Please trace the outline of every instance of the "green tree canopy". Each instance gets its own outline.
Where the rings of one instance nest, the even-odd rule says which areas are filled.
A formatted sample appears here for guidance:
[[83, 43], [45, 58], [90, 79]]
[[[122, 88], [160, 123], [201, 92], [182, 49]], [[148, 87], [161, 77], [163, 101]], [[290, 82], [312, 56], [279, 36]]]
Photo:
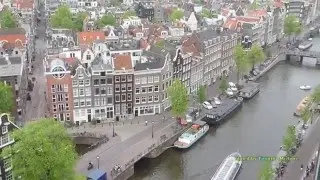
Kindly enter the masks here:
[[164, 45], [165, 41], [162, 39], [158, 41], [155, 43], [155, 46], [162, 49], [163, 47], [164, 49]]
[[175, 80], [169, 88], [168, 90], [169, 98], [171, 103], [172, 109], [172, 113], [176, 116], [183, 116], [187, 110], [189, 101], [188, 97], [188, 93], [186, 87], [182, 84], [180, 80]]
[[258, 176], [258, 180], [270, 180], [274, 178], [274, 172], [272, 168], [272, 161], [263, 161], [263, 163]]
[[252, 10], [256, 10], [260, 8], [259, 4], [258, 4], [257, 0], [254, 0], [250, 6], [251, 11]]
[[296, 129], [294, 125], [291, 125], [287, 127], [286, 133], [284, 137], [283, 138], [283, 147], [284, 149], [287, 153], [287, 155], [290, 155], [291, 152], [290, 151], [292, 148], [296, 146], [296, 142], [297, 138], [296, 133]]
[[120, 5], [122, 3], [118, 0], [110, 0], [109, 3], [110, 5], [115, 7]]
[[42, 180], [75, 179], [75, 174], [73, 169], [76, 162], [77, 155], [75, 151], [75, 148], [71, 139], [68, 135], [66, 130], [62, 124], [52, 119], [41, 119], [41, 120], [28, 124], [22, 129], [14, 131], [12, 135], [16, 142], [11, 146], [4, 149], [1, 155], [6, 157], [12, 155], [12, 160], [13, 170], [16, 177], [20, 176], [24, 179]]
[[300, 114], [301, 119], [303, 120], [304, 124], [307, 124], [311, 117], [311, 111], [310, 107], [306, 106], [307, 107], [303, 108]]
[[248, 53], [247, 57], [249, 61], [251, 66], [254, 67], [254, 65], [255, 65], [264, 61], [265, 60], [265, 56], [264, 52], [262, 48], [259, 44], [253, 44], [251, 48], [248, 52]]
[[108, 25], [113, 26], [116, 24], [116, 18], [111, 14], [105, 14], [105, 16], [104, 14], [100, 20], [99, 18], [98, 25], [101, 27], [103, 27]]
[[223, 76], [219, 86], [218, 89], [221, 94], [225, 94], [225, 92], [228, 88], [229, 86], [227, 80], [228, 79], [224, 76]]
[[250, 65], [247, 57], [247, 53], [239, 43], [235, 48], [234, 51], [234, 58], [237, 71], [237, 82], [239, 83], [240, 78], [240, 74], [244, 75], [244, 74], [248, 73], [249, 69], [250, 69]]
[[218, 17], [216, 13], [213, 12], [206, 8], [203, 8], [202, 12], [201, 13], [202, 18], [203, 17], [210, 18], [217, 18]]
[[15, 101], [14, 99], [12, 87], [3, 83], [4, 82], [0, 82], [0, 100], [1, 98], [0, 105], [0, 113], [10, 113], [13, 109]]
[[77, 13], [77, 14], [74, 21], [74, 26], [73, 28], [78, 31], [83, 31], [83, 25], [85, 18], [89, 17], [88, 16], [87, 12], [81, 12]]
[[73, 29], [74, 27], [74, 25], [72, 19], [73, 18], [70, 9], [67, 5], [60, 5], [52, 16], [51, 15], [50, 23], [53, 28], [60, 28]]
[[197, 96], [199, 104], [200, 103], [204, 103], [202, 102], [206, 101], [207, 97], [207, 86], [202, 86], [204, 85], [200, 86], [197, 92]]
[[299, 34], [302, 30], [302, 25], [297, 17], [292, 15], [290, 15], [286, 17], [284, 23], [284, 33], [289, 36], [294, 35], [295, 33], [295, 35]]
[[174, 22], [183, 18], [184, 14], [183, 11], [177, 8], [175, 8], [171, 13], [169, 17], [169, 19], [173, 22]]
[[125, 11], [122, 15], [121, 18], [124, 19], [125, 19], [131, 16], [136, 16], [136, 12], [135, 11], [127, 10], [129, 11]]
[[4, 10], [0, 12], [0, 28], [13, 28], [17, 27], [17, 21], [14, 15], [10, 10], [6, 9], [4, 9]]
[[320, 85], [319, 85], [315, 87], [311, 95], [311, 97], [314, 103], [318, 103], [316, 104], [320, 103]]

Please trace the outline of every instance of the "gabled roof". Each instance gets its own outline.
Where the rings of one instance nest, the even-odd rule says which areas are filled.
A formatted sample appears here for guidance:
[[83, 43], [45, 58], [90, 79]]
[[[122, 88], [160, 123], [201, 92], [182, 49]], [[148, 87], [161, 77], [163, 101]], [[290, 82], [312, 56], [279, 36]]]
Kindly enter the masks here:
[[105, 39], [105, 33], [102, 31], [92, 31], [90, 32], [79, 32], [78, 35], [78, 41], [79, 45], [91, 45], [94, 41], [99, 40]]

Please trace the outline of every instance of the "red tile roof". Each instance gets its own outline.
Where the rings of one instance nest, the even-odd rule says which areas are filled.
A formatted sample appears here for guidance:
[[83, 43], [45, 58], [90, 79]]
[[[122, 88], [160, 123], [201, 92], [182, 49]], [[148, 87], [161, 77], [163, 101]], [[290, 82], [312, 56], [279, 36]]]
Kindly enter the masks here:
[[94, 41], [99, 40], [104, 40], [105, 38], [105, 33], [102, 31], [93, 31], [89, 32], [79, 32], [78, 35], [78, 39], [79, 45], [91, 45]]
[[34, 0], [16, 0], [15, 3], [15, 4], [17, 8], [17, 9], [21, 10], [22, 9], [33, 9], [34, 4]]
[[224, 28], [233, 29], [241, 28], [243, 23], [256, 23], [260, 22], [260, 18], [255, 17], [251, 17], [237, 16], [239, 17], [232, 18], [228, 18], [225, 22], [223, 26]]
[[20, 48], [24, 46], [25, 43], [26, 45], [26, 38], [25, 34], [11, 34], [7, 33], [3, 34], [0, 33], [0, 42], [4, 42], [10, 44], [10, 46], [14, 47], [18, 47]]
[[131, 56], [129, 55], [117, 55], [114, 59], [114, 66], [115, 70], [120, 70], [133, 69], [132, 64]]
[[267, 16], [267, 10], [250, 10], [248, 11], [247, 12], [247, 16], [254, 17], [263, 17]]

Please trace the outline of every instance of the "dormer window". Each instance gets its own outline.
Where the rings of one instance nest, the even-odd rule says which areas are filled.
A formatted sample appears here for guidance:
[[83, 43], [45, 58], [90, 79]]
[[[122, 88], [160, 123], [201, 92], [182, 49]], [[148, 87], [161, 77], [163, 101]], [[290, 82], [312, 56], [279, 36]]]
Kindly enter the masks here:
[[84, 36], [83, 38], [84, 42], [86, 40], [86, 36]]
[[15, 54], [18, 55], [18, 51], [15, 51]]

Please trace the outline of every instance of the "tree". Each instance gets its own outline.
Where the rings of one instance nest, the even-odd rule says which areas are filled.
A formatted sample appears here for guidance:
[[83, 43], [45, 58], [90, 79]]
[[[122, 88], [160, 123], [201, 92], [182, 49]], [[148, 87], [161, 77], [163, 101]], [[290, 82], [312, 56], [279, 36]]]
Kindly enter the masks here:
[[183, 14], [182, 10], [181, 10], [177, 8], [175, 8], [171, 13], [169, 17], [169, 19], [173, 22], [174, 22], [183, 18], [184, 14]]
[[83, 31], [84, 20], [88, 17], [88, 14], [85, 12], [81, 12], [77, 13], [77, 14], [74, 21], [74, 26], [73, 28], [77, 31]]
[[305, 106], [307, 107], [303, 108], [300, 114], [301, 119], [303, 120], [304, 124], [307, 124], [311, 117], [311, 113], [310, 108], [309, 106]]
[[110, 0], [110, 4], [109, 2], [110, 5], [115, 7], [120, 5], [122, 3], [118, 0]]
[[203, 86], [200, 86], [197, 92], [197, 96], [199, 104], [200, 103], [204, 103], [202, 102], [206, 101], [207, 97], [207, 87], [202, 85]]
[[239, 83], [240, 78], [240, 74], [242, 74], [242, 75], [247, 73], [249, 69], [249, 63], [247, 57], [247, 53], [239, 43], [235, 48], [234, 51], [234, 58], [237, 71], [237, 82]]
[[157, 41], [155, 44], [155, 46], [161, 49], [164, 48], [164, 42], [165, 44], [164, 40], [160, 39], [162, 40]]
[[296, 142], [297, 138], [296, 133], [296, 129], [294, 125], [291, 125], [287, 127], [286, 133], [284, 137], [283, 138], [283, 143], [284, 149], [287, 153], [289, 156], [291, 153], [291, 149], [296, 146]]
[[182, 84], [180, 80], [175, 80], [169, 88], [168, 91], [169, 97], [171, 104], [172, 108], [172, 112], [174, 115], [179, 117], [183, 116], [186, 111], [188, 107], [188, 95], [186, 87]]
[[302, 25], [297, 17], [292, 15], [290, 15], [286, 17], [284, 23], [284, 33], [290, 38], [291, 35], [298, 35], [302, 30]]
[[126, 19], [131, 16], [136, 16], [136, 12], [134, 11], [129, 11], [131, 10], [124, 12], [121, 17], [122, 19]]
[[15, 17], [13, 13], [11, 13], [8, 9], [4, 9], [1, 13], [0, 11], [0, 28], [13, 28], [17, 27], [17, 22]]
[[273, 179], [274, 175], [274, 172], [272, 168], [272, 161], [264, 161], [261, 168], [258, 176], [258, 180], [268, 180]]
[[263, 50], [261, 46], [257, 44], [253, 44], [251, 48], [248, 52], [248, 53], [247, 57], [249, 62], [252, 67], [253, 70], [255, 64], [263, 62], [265, 59], [265, 55]]
[[204, 17], [212, 19], [210, 18], [216, 18], [217, 16], [218, 15], [206, 8], [203, 8], [202, 13], [201, 11], [201, 16]]
[[41, 120], [28, 124], [22, 129], [14, 131], [12, 135], [16, 142], [11, 146], [5, 148], [1, 155], [5, 157], [12, 155], [12, 163], [16, 177], [20, 176], [24, 179], [53, 180], [60, 179], [75, 179], [75, 174], [73, 169], [76, 162], [77, 155], [75, 151], [75, 148], [71, 139], [68, 135], [66, 130], [62, 124], [52, 119], [41, 119]]
[[226, 90], [228, 89], [228, 85], [227, 78], [224, 76], [223, 76], [221, 81], [219, 87], [218, 86], [220, 94], [225, 94]]
[[12, 87], [3, 83], [4, 82], [0, 82], [0, 100], [1, 98], [0, 105], [0, 112], [3, 113], [7, 113], [11, 112], [14, 106], [14, 99]]
[[72, 29], [74, 28], [74, 24], [72, 20], [72, 14], [68, 6], [64, 5], [60, 5], [52, 16], [51, 15], [50, 23], [53, 28], [61, 28]]
[[106, 14], [102, 16], [102, 17], [98, 22], [99, 26], [102, 27], [109, 25], [114, 26], [116, 24], [116, 20], [114, 16], [111, 14]]
[[311, 95], [311, 100], [312, 98], [313, 103], [319, 104], [320, 102], [320, 85], [319, 85], [315, 87]]
[[254, 0], [250, 6], [251, 11], [252, 10], [256, 10], [260, 8], [258, 3], [257, 0]]

